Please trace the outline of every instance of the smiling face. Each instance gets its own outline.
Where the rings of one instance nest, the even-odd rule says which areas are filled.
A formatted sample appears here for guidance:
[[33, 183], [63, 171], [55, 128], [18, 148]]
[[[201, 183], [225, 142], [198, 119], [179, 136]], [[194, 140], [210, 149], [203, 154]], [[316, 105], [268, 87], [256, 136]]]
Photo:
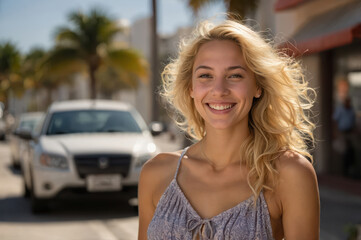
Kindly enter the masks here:
[[246, 65], [240, 47], [234, 42], [230, 40], [213, 40], [202, 45], [197, 54], [194, 62], [192, 76], [192, 86], [190, 93], [194, 101], [195, 107], [205, 121], [206, 129], [210, 127], [218, 129], [224, 129], [238, 127], [248, 128], [248, 114], [251, 108], [254, 97], [258, 98], [261, 93], [261, 89], [257, 87], [254, 75]]

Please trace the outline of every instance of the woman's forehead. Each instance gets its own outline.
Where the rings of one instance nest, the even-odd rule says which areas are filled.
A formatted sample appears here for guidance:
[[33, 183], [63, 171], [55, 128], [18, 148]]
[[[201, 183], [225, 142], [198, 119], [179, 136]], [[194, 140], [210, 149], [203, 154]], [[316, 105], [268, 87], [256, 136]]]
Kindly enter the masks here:
[[200, 45], [197, 55], [202, 52], [211, 52], [215, 50], [213, 49], [223, 49], [232, 50], [241, 53], [241, 48], [238, 43], [232, 40], [211, 40]]
[[200, 65], [204, 65], [212, 67], [222, 66], [227, 65], [225, 66], [233, 65], [231, 66], [240, 65], [246, 67], [240, 46], [232, 40], [213, 40], [203, 44], [200, 47], [195, 59], [193, 66], [193, 69], [196, 69]]

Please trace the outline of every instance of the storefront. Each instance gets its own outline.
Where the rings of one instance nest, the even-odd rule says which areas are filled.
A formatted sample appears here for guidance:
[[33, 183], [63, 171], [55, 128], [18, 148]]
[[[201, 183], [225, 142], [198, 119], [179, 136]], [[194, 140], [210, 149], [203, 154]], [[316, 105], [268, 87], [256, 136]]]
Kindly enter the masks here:
[[[332, 160], [333, 172], [352, 178], [361, 178], [361, 39], [356, 39], [350, 44], [340, 47], [334, 49], [333, 60], [334, 69], [333, 88], [333, 120], [336, 121], [335, 125], [339, 128], [338, 134], [334, 134], [332, 139], [333, 143], [332, 147], [334, 152]], [[343, 125], [339, 127], [337, 125], [337, 113], [339, 108], [347, 108], [346, 112], [343, 112], [342, 116], [338, 117], [339, 123]], [[341, 127], [346, 128], [346, 130], [342, 131]]]
[[[298, 56], [305, 65], [311, 86], [316, 88], [318, 93], [315, 111], [317, 115], [316, 122], [318, 128], [315, 133], [318, 143], [315, 153], [317, 166], [320, 173], [336, 175], [343, 175], [349, 178], [361, 179], [361, 13], [361, 1], [353, 1], [312, 18], [294, 34], [290, 42], [295, 43], [287, 45], [291, 54]], [[351, 119], [354, 113], [355, 119], [352, 129], [341, 131], [338, 126], [339, 121], [335, 114], [346, 98], [348, 99], [347, 107], [341, 111], [343, 125]]]

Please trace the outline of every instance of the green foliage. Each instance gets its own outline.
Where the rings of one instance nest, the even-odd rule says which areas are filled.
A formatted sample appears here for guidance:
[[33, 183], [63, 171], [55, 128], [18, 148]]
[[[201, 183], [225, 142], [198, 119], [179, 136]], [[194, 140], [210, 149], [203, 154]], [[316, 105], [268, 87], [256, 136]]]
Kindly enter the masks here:
[[19, 71], [20, 67], [21, 57], [20, 53], [16, 47], [15, 45], [10, 42], [6, 42], [2, 44], [0, 44], [0, 76], [3, 77], [12, 73]]
[[10, 42], [0, 43], [0, 100], [6, 104], [9, 91], [11, 89], [16, 96], [21, 96], [23, 92], [23, 82], [19, 72], [21, 64], [21, 55], [19, 51], [14, 44]]
[[186, 0], [188, 1], [188, 5], [196, 15], [201, 9], [207, 5], [208, 5], [219, 2], [223, 2], [227, 10], [227, 12], [231, 14], [232, 15], [228, 15], [232, 18], [241, 19], [247, 14], [255, 10], [257, 8], [259, 0]]
[[[87, 72], [90, 78], [92, 98], [95, 98], [97, 83], [98, 79], [102, 81], [101, 75], [105, 79], [109, 79], [110, 74], [112, 77], [112, 81], [123, 82], [120, 84], [114, 84], [113, 89], [118, 90], [124, 86], [136, 86], [138, 77], [145, 79], [148, 74], [148, 66], [144, 59], [138, 53], [131, 49], [115, 49], [112, 45], [115, 35], [121, 32], [121, 29], [116, 25], [116, 21], [107, 15], [104, 11], [97, 9], [92, 9], [87, 15], [79, 11], [71, 12], [68, 17], [70, 25], [60, 27], [55, 31], [56, 41], [56, 46], [45, 58], [42, 65], [43, 72], [48, 75], [57, 76], [62, 75], [64, 76], [73, 74], [75, 71], [80, 72]], [[106, 72], [98, 73], [102, 70]]]
[[358, 234], [358, 229], [356, 225], [350, 225], [352, 224], [345, 226], [344, 228], [345, 232], [349, 233], [348, 234], [347, 240], [357, 240]]
[[41, 62], [44, 58], [46, 54], [46, 51], [40, 48], [34, 48], [29, 51], [29, 52], [24, 58], [21, 69], [22, 76], [25, 78], [24, 83], [25, 90], [26, 89], [35, 88], [39, 88], [41, 84], [39, 79], [40, 77], [40, 70], [39, 72]]

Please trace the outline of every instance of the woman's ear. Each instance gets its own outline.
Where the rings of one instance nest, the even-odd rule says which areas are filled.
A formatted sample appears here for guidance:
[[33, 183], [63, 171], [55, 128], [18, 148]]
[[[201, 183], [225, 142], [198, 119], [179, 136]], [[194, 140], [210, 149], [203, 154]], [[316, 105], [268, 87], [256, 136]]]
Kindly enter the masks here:
[[258, 86], [255, 96], [255, 98], [260, 98], [260, 97], [262, 94], [262, 89], [259, 87]]
[[191, 89], [190, 87], [189, 91], [191, 98], [194, 98], [193, 91], [192, 87]]

